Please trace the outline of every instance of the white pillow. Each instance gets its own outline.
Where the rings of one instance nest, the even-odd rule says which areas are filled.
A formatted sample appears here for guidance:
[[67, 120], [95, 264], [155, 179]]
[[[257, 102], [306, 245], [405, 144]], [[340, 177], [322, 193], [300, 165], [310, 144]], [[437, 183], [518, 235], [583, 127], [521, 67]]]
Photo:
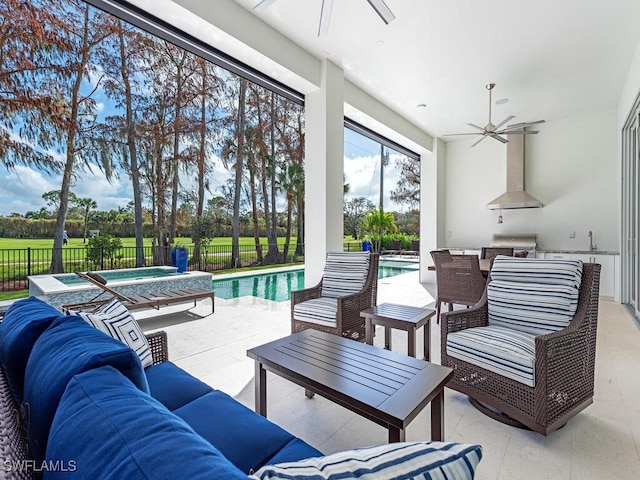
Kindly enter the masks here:
[[142, 330], [136, 320], [122, 303], [116, 299], [115, 299], [92, 313], [80, 312], [77, 314], [94, 327], [115, 339], [120, 340], [134, 350], [140, 358], [143, 368], [153, 365], [153, 360], [151, 350], [148, 342]]
[[341, 452], [322, 457], [310, 458], [296, 462], [290, 462], [273, 465], [265, 465], [249, 478], [258, 480], [279, 479], [299, 479], [328, 480], [347, 479], [376, 480], [393, 478], [412, 479], [453, 479], [458, 480], [473, 479], [476, 467], [482, 456], [482, 449], [479, 445], [442, 442], [403, 442], [363, 448]]

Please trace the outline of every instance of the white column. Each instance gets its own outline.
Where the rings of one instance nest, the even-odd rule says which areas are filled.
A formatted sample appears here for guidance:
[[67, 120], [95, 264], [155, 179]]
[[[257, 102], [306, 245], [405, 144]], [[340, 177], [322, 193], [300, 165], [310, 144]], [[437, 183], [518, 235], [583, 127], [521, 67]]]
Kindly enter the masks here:
[[440, 140], [436, 140], [434, 152], [423, 151], [421, 155], [420, 162], [421, 169], [420, 174], [421, 182], [420, 195], [420, 283], [429, 284], [435, 283], [435, 273], [427, 269], [433, 263], [430, 255], [430, 251], [437, 249], [439, 244], [443, 245], [441, 238], [444, 238], [443, 232], [444, 224], [444, 208], [443, 204], [444, 198], [443, 190], [444, 180], [444, 164], [445, 144]]
[[343, 183], [344, 139], [343, 121], [344, 113], [344, 75], [342, 69], [325, 59], [321, 67], [321, 85], [319, 89], [306, 95], [305, 100], [305, 280], [306, 286], [313, 286], [321, 279], [327, 251], [343, 250]]

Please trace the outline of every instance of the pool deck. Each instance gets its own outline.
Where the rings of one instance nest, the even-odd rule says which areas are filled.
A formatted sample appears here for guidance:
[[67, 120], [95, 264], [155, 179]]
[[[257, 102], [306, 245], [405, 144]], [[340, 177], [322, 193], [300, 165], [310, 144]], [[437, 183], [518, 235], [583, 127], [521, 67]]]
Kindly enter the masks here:
[[[538, 479], [585, 480], [609, 478], [636, 480], [640, 465], [640, 410], [637, 399], [640, 395], [640, 384], [637, 380], [636, 365], [640, 363], [640, 331], [623, 306], [611, 301], [601, 301], [598, 331], [598, 357], [596, 369], [596, 395], [593, 404], [564, 427], [548, 437], [503, 425], [479, 413], [460, 393], [445, 389], [445, 440], [482, 444], [483, 457], [476, 474], [476, 480]], [[247, 349], [290, 334], [290, 302], [275, 302], [249, 297], [231, 300], [216, 299], [216, 314], [209, 315], [208, 300], [188, 311], [179, 306], [163, 308], [160, 312], [148, 311], [135, 314], [144, 330], [164, 329], [168, 334], [170, 359], [213, 387], [228, 393], [250, 408], [254, 409], [254, 363], [246, 355]], [[387, 442], [385, 429], [318, 396], [308, 400], [302, 388], [268, 373], [268, 418], [326, 453]], [[379, 301], [421, 306], [432, 305], [431, 286], [418, 284], [418, 271], [379, 280]], [[407, 428], [407, 440], [428, 440], [430, 433], [429, 409], [425, 409]], [[431, 360], [440, 363], [439, 327], [434, 320], [431, 324]], [[393, 350], [406, 353], [406, 333], [395, 330], [393, 334]], [[373, 344], [380, 346], [385, 337], [380, 330]], [[419, 334], [417, 351], [423, 348]]]

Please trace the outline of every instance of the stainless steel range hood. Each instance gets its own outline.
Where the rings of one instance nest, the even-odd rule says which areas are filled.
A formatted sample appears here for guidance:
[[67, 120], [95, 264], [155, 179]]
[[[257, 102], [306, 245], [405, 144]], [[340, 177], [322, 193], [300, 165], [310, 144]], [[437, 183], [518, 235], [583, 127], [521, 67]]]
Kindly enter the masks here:
[[487, 209], [507, 209], [538, 208], [542, 207], [542, 203], [538, 200], [526, 192], [524, 188], [524, 163], [525, 155], [524, 144], [526, 135], [520, 134], [518, 135], [506, 135], [509, 141], [507, 144], [507, 157], [506, 174], [507, 172], [506, 192], [487, 204]]

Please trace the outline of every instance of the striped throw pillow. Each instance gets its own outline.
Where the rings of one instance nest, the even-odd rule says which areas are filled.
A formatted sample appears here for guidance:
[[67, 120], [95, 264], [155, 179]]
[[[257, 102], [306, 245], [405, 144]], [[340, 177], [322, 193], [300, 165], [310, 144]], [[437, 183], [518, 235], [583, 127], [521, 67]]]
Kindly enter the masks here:
[[284, 479], [303, 479], [324, 480], [353, 479], [369, 480], [392, 479], [473, 479], [477, 465], [482, 457], [482, 449], [479, 445], [442, 442], [407, 442], [389, 444], [346, 451], [322, 457], [311, 458], [299, 461], [265, 466], [249, 477], [255, 480]]
[[574, 288], [579, 289], [581, 282], [583, 266], [581, 260], [548, 259], [526, 258], [520, 258], [504, 256], [497, 256], [494, 261], [491, 271], [491, 279], [501, 281], [523, 283], [537, 283], [559, 285], [563, 285]]
[[148, 342], [141, 328], [135, 319], [123, 304], [116, 299], [115, 299], [92, 313], [80, 312], [77, 314], [94, 327], [115, 339], [119, 340], [127, 345], [134, 350], [139, 357], [144, 368], [153, 365], [152, 353]]
[[322, 297], [327, 297], [336, 298], [356, 293], [362, 290], [367, 278], [369, 266], [369, 252], [328, 252], [327, 258], [323, 274], [322, 293]]

